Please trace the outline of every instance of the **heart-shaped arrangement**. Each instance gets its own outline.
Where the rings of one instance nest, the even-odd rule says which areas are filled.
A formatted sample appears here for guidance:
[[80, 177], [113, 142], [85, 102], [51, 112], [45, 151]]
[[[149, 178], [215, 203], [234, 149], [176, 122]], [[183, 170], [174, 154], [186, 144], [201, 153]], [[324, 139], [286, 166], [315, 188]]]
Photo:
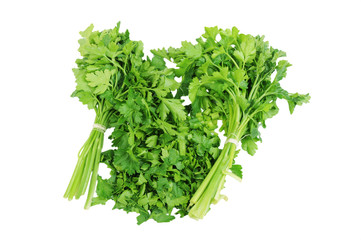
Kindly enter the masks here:
[[[115, 202], [114, 208], [138, 213], [138, 225], [152, 218], [158, 222], [167, 222], [174, 219], [177, 213], [182, 217], [188, 215], [195, 219], [202, 219], [209, 210], [211, 205], [226, 197], [221, 194], [227, 174], [241, 181], [242, 177], [241, 165], [234, 164], [238, 152], [237, 145], [241, 142], [241, 148], [251, 155], [255, 154], [260, 137], [259, 126], [266, 127], [265, 120], [278, 114], [277, 99], [285, 99], [288, 103], [291, 114], [296, 106], [308, 102], [311, 97], [307, 94], [289, 93], [281, 87], [280, 82], [286, 75], [287, 68], [292, 65], [287, 61], [278, 59], [286, 56], [285, 52], [270, 47], [263, 37], [240, 34], [236, 27], [224, 30], [217, 27], [205, 28], [205, 33], [193, 43], [184, 41], [180, 48], [152, 50], [154, 57], [144, 57], [142, 42], [130, 40], [128, 31], [119, 33], [120, 23], [113, 29], [101, 31], [93, 31], [93, 24], [81, 33], [79, 52], [83, 58], [76, 60], [77, 68], [73, 69], [77, 84], [72, 96], [77, 98], [90, 109], [94, 109], [96, 114], [94, 125], [89, 137], [79, 152], [78, 161], [64, 197], [69, 199], [78, 198], [88, 192], [85, 208], [111, 200]], [[110, 136], [113, 148], [103, 152], [104, 131], [112, 129]], [[104, 179], [98, 175], [99, 163], [106, 164], [110, 171], [110, 178]], [[219, 130], [227, 139], [222, 150], [220, 146], [220, 138], [216, 132], [219, 119], [222, 123]], [[167, 68], [166, 61], [176, 63], [176, 68]], [[184, 101], [188, 97], [192, 103], [185, 106]], [[181, 82], [175, 81], [176, 77], [180, 78]], [[96, 190], [97, 196], [93, 197]]]

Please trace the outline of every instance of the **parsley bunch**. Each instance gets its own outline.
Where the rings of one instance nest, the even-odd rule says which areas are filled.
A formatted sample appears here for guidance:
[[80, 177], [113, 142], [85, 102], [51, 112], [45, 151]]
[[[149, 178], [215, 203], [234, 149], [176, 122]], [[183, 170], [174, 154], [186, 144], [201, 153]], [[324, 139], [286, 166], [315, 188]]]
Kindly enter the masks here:
[[104, 138], [104, 132], [109, 126], [110, 119], [114, 113], [116, 104], [122, 102], [129, 89], [129, 85], [134, 81], [134, 76], [138, 74], [142, 65], [143, 49], [143, 44], [139, 41], [133, 41], [129, 39], [129, 32], [119, 33], [120, 22], [114, 29], [100, 31], [93, 31], [93, 25], [91, 25], [84, 31], [80, 33], [82, 37], [79, 41], [80, 46], [79, 49], [82, 58], [76, 60], [77, 68], [73, 69], [77, 85], [71, 97], [78, 97], [83, 104], [87, 105], [89, 109], [94, 109], [96, 114], [94, 127], [89, 137], [79, 152], [78, 157], [78, 161], [64, 196], [70, 200], [75, 197], [77, 199], [86, 192], [90, 180], [88, 195], [86, 202], [85, 208], [90, 207], [92, 197], [95, 190], [97, 177], [98, 167], [100, 161]]
[[285, 99], [288, 103], [291, 114], [296, 106], [308, 102], [310, 98], [308, 94], [289, 93], [281, 87], [280, 82], [286, 75], [287, 68], [292, 65], [287, 61], [278, 59], [286, 56], [285, 52], [269, 47], [268, 42], [264, 41], [264, 37], [241, 34], [237, 28], [223, 30], [216, 27], [205, 28], [205, 33], [198, 39], [196, 45], [186, 41], [182, 42], [182, 47], [157, 50], [151, 51], [156, 55], [167, 59], [177, 64], [175, 73], [183, 79], [175, 97], [189, 96], [192, 103], [192, 115], [197, 114], [203, 111], [207, 111], [217, 114], [217, 120], [222, 120], [221, 132], [223, 130], [227, 140], [223, 150], [204, 181], [190, 200], [190, 207], [189, 216], [196, 219], [202, 219], [209, 210], [211, 203], [215, 203], [224, 197], [220, 193], [224, 185], [226, 175], [232, 175], [238, 179], [242, 178], [241, 166], [234, 164], [234, 159], [237, 153], [235, 142], [241, 141], [242, 148], [251, 155], [255, 154], [257, 147], [257, 142], [261, 140], [259, 126], [266, 127], [265, 121], [278, 113], [277, 99]]

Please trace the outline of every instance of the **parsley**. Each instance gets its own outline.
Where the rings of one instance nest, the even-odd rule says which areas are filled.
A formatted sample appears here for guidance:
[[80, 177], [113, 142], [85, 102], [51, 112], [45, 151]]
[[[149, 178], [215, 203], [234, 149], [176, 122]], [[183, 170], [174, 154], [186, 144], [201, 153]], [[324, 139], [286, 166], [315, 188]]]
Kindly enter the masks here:
[[[247, 151], [250, 155], [254, 155], [257, 149], [257, 142], [262, 140], [258, 130], [259, 126], [266, 127], [265, 120], [278, 114], [277, 99], [284, 99], [288, 102], [290, 112], [293, 113], [295, 106], [308, 102], [311, 97], [307, 94], [289, 93], [281, 87], [280, 83], [286, 76], [287, 68], [292, 65], [287, 61], [278, 59], [286, 56], [285, 52], [269, 47], [268, 42], [264, 41], [264, 37], [241, 34], [237, 28], [223, 30], [217, 27], [205, 28], [205, 33], [198, 39], [196, 44], [184, 41], [181, 47], [157, 50], [153, 50], [152, 53], [176, 63], [177, 67], [174, 71], [177, 76], [182, 77], [181, 85], [176, 94], [177, 98], [188, 95], [192, 103], [191, 110], [193, 115], [203, 112], [212, 112], [217, 120], [222, 120], [220, 131], [224, 130], [226, 138], [241, 141], [243, 150]], [[242, 178], [241, 166], [233, 164], [237, 153], [235, 144], [227, 143], [204, 181], [190, 200], [190, 207], [189, 216], [196, 219], [202, 219], [209, 210], [211, 203], [215, 203], [225, 197], [220, 194], [223, 187], [226, 175], [231, 175], [237, 178]], [[276, 71], [275, 77], [270, 76]], [[220, 41], [215, 39], [220, 35]], [[206, 138], [198, 141], [205, 142]]]
[[[120, 115], [114, 118], [113, 126], [114, 130], [110, 137], [112, 141], [114, 149], [103, 152], [102, 162], [111, 170], [111, 176], [108, 180], [98, 176], [97, 197], [93, 199], [92, 205], [104, 204], [110, 199], [115, 202], [114, 209], [121, 209], [127, 212], [138, 212], [137, 222], [140, 224], [150, 219], [160, 222], [167, 222], [173, 220], [177, 214], [182, 217], [188, 214], [188, 208], [189, 200], [199, 187], [207, 175], [219, 154], [219, 138], [215, 132], [216, 122], [209, 116], [205, 114], [199, 114], [191, 119], [184, 114], [183, 105], [176, 104], [178, 111], [167, 113], [164, 120], [160, 120], [163, 115], [156, 115], [157, 110], [162, 107], [165, 98], [153, 94], [155, 89], [145, 85], [141, 88], [137, 87], [128, 96], [134, 104], [139, 103], [138, 108], [128, 116]], [[141, 122], [132, 121], [135, 115], [147, 112], [149, 108], [150, 114], [144, 114]], [[184, 117], [185, 122], [178, 119], [180, 111]], [[167, 129], [164, 124], [168, 125], [172, 130]]]
[[[142, 71], [143, 44], [139, 41], [133, 41], [129, 39], [129, 32], [119, 33], [120, 22], [114, 29], [100, 31], [93, 31], [93, 25], [91, 25], [84, 31], [79, 33], [82, 37], [79, 41], [79, 51], [82, 57], [76, 60], [77, 68], [73, 69], [74, 74], [76, 78], [76, 88], [71, 97], [76, 97], [90, 109], [94, 109], [96, 115], [94, 123], [104, 127], [105, 129], [109, 127], [109, 122], [115, 112], [115, 106], [124, 100], [124, 96], [128, 93], [129, 87], [134, 79], [134, 75]], [[98, 167], [100, 161], [104, 138], [104, 134], [102, 130], [94, 128], [91, 132], [89, 137], [79, 152], [77, 164], [64, 196], [70, 200], [75, 197], [77, 199], [86, 192], [89, 182], [90, 184], [85, 208], [90, 207], [94, 191], [95, 191]], [[134, 121], [140, 121], [139, 116]]]
[[[77, 68], [73, 69], [77, 84], [72, 96], [95, 111], [95, 127], [79, 152], [78, 161], [64, 197], [69, 199], [78, 198], [89, 188], [85, 208], [114, 200], [114, 209], [138, 213], [137, 222], [140, 224], [150, 219], [160, 222], [168, 222], [174, 219], [176, 214], [182, 217], [188, 215], [195, 219], [202, 219], [209, 210], [211, 204], [226, 198], [221, 193], [227, 174], [237, 179], [242, 179], [242, 166], [234, 163], [237, 153], [235, 141], [240, 141], [244, 150], [253, 156], [257, 149], [257, 142], [261, 141], [259, 126], [266, 127], [265, 121], [278, 113], [277, 99], [285, 99], [288, 103], [291, 114], [295, 107], [308, 102], [311, 97], [307, 94], [289, 93], [281, 87], [280, 82], [286, 77], [287, 69], [291, 64], [279, 58], [287, 56], [284, 52], [270, 47], [263, 37], [240, 34], [237, 28], [223, 30], [217, 27], [205, 28], [205, 33], [198, 39], [196, 44], [184, 41], [180, 48], [152, 50], [153, 58], [144, 57], [142, 42], [130, 40], [128, 31], [119, 33], [119, 22], [114, 29], [94, 32], [92, 25], [81, 33], [79, 52], [82, 58], [76, 60]], [[110, 138], [113, 148], [102, 152], [104, 137], [102, 126], [113, 129]], [[223, 121], [219, 131], [224, 131], [227, 141], [223, 149], [219, 148], [220, 140], [216, 132], [218, 119]], [[110, 178], [105, 179], [98, 175], [99, 164], [105, 164], [110, 170]], [[164, 58], [177, 64], [177, 68], [167, 68]], [[192, 103], [185, 107], [181, 96], [188, 96]], [[183, 78], [180, 84], [175, 80], [175, 76]], [[95, 191], [97, 196], [93, 198]]]
[[[199, 114], [195, 117], [190, 117], [181, 100], [173, 97], [172, 93], [181, 85], [174, 80], [175, 75], [172, 69], [167, 69], [164, 59], [158, 56], [143, 59], [143, 43], [129, 40], [129, 32], [119, 33], [119, 23], [113, 30], [93, 31], [92, 25], [81, 34], [79, 51], [83, 57], [75, 62], [79, 66], [74, 71], [77, 85], [72, 97], [78, 97], [81, 102], [97, 112], [95, 123], [114, 129], [110, 136], [113, 148], [101, 153], [105, 134], [94, 129], [79, 154], [79, 159], [65, 195], [67, 199], [78, 198], [85, 193], [90, 179], [90, 183], [85, 208], [98, 204], [102, 204], [111, 199], [115, 202], [114, 209], [122, 209], [128, 212], [137, 212], [139, 215], [137, 219], [139, 224], [150, 219], [160, 222], [173, 221], [175, 213], [184, 216], [188, 214], [187, 207], [190, 199], [203, 181], [219, 154], [219, 139], [215, 131], [217, 123], [206, 114]], [[106, 164], [111, 170], [111, 177], [107, 180], [97, 175], [100, 162]], [[92, 198], [96, 190], [97, 197]]]

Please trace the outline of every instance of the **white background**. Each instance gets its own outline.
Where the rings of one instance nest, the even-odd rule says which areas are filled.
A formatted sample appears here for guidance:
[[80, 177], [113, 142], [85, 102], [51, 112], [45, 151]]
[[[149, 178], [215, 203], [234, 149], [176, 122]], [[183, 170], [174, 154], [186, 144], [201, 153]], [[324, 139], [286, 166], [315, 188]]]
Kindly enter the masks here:
[[[361, 240], [361, 145], [360, 110], [361, 64], [360, 1], [195, 1], [14, 1], [0, 2], [0, 78], [1, 82], [0, 153], [1, 166], [0, 183], [0, 239], [175, 239], [312, 240]], [[146, 52], [153, 48], [179, 46], [182, 40], [192, 41], [203, 33], [203, 27], [217, 25], [222, 28], [236, 26], [244, 33], [265, 35], [271, 45], [287, 52], [289, 61], [293, 64], [283, 85], [289, 91], [309, 92], [312, 98], [310, 103], [297, 109], [290, 117], [286, 103], [280, 103], [281, 113], [268, 122], [268, 127], [262, 130], [263, 141], [254, 157], [242, 153], [237, 160], [244, 168], [244, 179], [242, 184], [228, 178], [224, 192], [230, 200], [216, 204], [201, 222], [185, 218], [162, 224], [150, 221], [140, 226], [136, 225], [135, 215], [112, 209], [112, 204], [94, 207], [87, 211], [83, 209], [84, 199], [70, 202], [62, 198], [77, 159], [77, 152], [89, 134], [95, 114], [70, 96], [75, 86], [72, 70], [77, 55], [79, 33], [92, 22], [97, 30], [112, 28], [121, 20], [121, 30], [130, 29], [131, 39], [144, 41]]]

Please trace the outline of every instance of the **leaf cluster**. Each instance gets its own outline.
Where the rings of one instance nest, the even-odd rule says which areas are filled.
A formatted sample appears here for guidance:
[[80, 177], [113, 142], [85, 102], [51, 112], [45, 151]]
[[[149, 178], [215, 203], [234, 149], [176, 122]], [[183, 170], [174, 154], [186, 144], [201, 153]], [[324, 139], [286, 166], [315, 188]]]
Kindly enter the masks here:
[[193, 44], [183, 40], [181, 48], [174, 48], [153, 50], [152, 53], [176, 63], [178, 67], [173, 70], [177, 76], [182, 78], [181, 85], [177, 92], [177, 97], [188, 96], [192, 102], [192, 112], [197, 113], [209, 109], [213, 113], [218, 113], [219, 119], [223, 121], [222, 129], [227, 137], [237, 136], [239, 141], [242, 137], [242, 148], [253, 156], [257, 148], [256, 142], [261, 140], [258, 126], [266, 127], [265, 121], [278, 113], [277, 99], [284, 99], [288, 101], [290, 113], [293, 113], [295, 106], [308, 102], [310, 98], [308, 94], [289, 93], [281, 87], [280, 82], [286, 77], [287, 69], [291, 64], [286, 60], [280, 60], [287, 55], [283, 51], [270, 47], [268, 42], [264, 40], [264, 36], [255, 36], [240, 34], [236, 27], [224, 30], [217, 27], [206, 27], [205, 32], [200, 38], [196, 39], [197, 43]]
[[136, 78], [135, 76], [139, 71], [144, 61], [143, 45], [142, 41], [134, 41], [130, 40], [128, 31], [123, 32], [119, 32], [120, 23], [118, 23], [116, 28], [102, 31], [93, 31], [94, 26], [90, 25], [85, 31], [80, 32], [82, 37], [79, 41], [79, 51], [82, 57], [76, 60], [77, 68], [72, 69], [76, 78], [76, 89], [71, 96], [78, 97], [83, 104], [87, 105], [89, 109], [96, 109], [100, 106], [108, 110], [111, 109], [116, 101], [121, 101], [123, 93], [127, 91], [129, 84]]
[[[187, 208], [189, 200], [207, 175], [219, 154], [219, 139], [214, 130], [217, 123], [205, 114], [199, 114], [194, 118], [186, 117], [183, 122], [179, 122], [176, 113], [163, 120], [156, 117], [150, 121], [135, 122], [133, 118], [120, 117], [121, 121], [114, 124], [115, 129], [110, 136], [114, 149], [103, 152], [103, 161], [111, 170], [111, 177], [107, 179], [98, 178], [97, 197], [93, 199], [93, 204], [104, 204], [110, 199], [115, 202], [114, 209], [121, 209], [127, 212], [135, 212], [139, 214], [137, 218], [138, 225], [150, 219], [160, 222], [172, 221], [177, 213], [182, 217], [188, 214]], [[133, 108], [132, 116], [136, 116], [148, 110], [146, 106], [139, 104], [137, 108]], [[138, 95], [139, 103], [143, 100], [150, 104], [145, 97]], [[156, 112], [156, 108], [150, 111]]]

